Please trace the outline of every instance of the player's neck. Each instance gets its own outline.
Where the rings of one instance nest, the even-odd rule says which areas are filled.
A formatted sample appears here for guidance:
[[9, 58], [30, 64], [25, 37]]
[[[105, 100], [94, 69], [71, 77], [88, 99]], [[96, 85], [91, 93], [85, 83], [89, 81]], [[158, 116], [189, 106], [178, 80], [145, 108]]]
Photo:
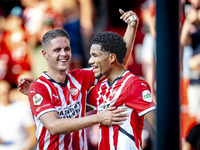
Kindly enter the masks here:
[[117, 66], [112, 68], [107, 76], [109, 82], [112, 84], [115, 79], [119, 77], [122, 77], [120, 76], [124, 73], [125, 69], [123, 66]]
[[63, 83], [64, 81], [65, 83], [66, 75], [66, 71], [56, 72], [51, 71], [47, 71], [47, 75], [51, 77], [54, 81]]

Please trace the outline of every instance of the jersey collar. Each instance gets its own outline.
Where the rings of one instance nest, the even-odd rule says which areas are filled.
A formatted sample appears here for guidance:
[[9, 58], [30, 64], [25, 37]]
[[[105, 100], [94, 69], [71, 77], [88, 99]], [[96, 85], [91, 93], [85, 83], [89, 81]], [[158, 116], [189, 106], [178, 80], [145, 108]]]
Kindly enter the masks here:
[[46, 72], [43, 72], [47, 79], [52, 82], [58, 84], [63, 87], [66, 87], [68, 81], [68, 77], [66, 73], [66, 78], [64, 83], [61, 82], [57, 82], [48, 75], [47, 74]]
[[130, 71], [126, 70], [125, 70], [120, 77], [115, 78], [113, 82], [111, 83], [107, 80], [108, 85], [111, 86], [117, 81], [123, 78], [124, 75], [128, 72]]

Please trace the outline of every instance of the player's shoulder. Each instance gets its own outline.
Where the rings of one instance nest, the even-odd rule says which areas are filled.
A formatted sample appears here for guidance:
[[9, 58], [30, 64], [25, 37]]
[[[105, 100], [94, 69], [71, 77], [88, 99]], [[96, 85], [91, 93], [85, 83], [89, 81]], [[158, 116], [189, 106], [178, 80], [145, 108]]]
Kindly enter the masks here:
[[68, 74], [70, 74], [74, 76], [77, 76], [89, 74], [93, 74], [93, 70], [92, 72], [93, 68], [84, 68], [82, 69], [73, 69], [73, 70], [68, 72]]
[[129, 74], [131, 76], [129, 81], [127, 83], [131, 86], [140, 86], [138, 87], [142, 86], [149, 87], [149, 85], [144, 78], [141, 77], [129, 72], [128, 76]]
[[49, 85], [52, 83], [47, 79], [49, 78], [45, 77], [45, 75], [42, 75], [36, 79], [31, 85], [31, 87], [38, 87], [39, 85], [39, 87], [47, 85], [48, 84]]
[[134, 82], [146, 82], [145, 79], [130, 72], [127, 72], [126, 77], [130, 77], [131, 81]]

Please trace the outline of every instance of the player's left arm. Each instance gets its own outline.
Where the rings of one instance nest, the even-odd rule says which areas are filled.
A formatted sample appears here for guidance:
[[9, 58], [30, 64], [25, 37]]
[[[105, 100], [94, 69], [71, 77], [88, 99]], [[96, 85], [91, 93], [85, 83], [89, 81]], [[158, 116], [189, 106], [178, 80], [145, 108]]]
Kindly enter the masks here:
[[127, 91], [131, 91], [126, 95], [126, 99], [125, 102], [126, 106], [131, 108], [137, 112], [140, 117], [143, 116], [144, 116], [149, 123], [156, 132], [156, 105], [153, 101], [149, 84], [143, 80], [139, 79], [135, 79], [135, 80], [131, 82], [132, 81], [127, 81], [129, 85], [127, 88]]
[[146, 119], [152, 127], [154, 130], [155, 132], [156, 130], [156, 110], [153, 110], [144, 115]]
[[135, 12], [131, 11], [132, 10], [125, 12], [121, 9], [119, 9], [119, 11], [121, 15], [120, 19], [123, 19], [128, 25], [125, 33], [123, 38], [126, 43], [127, 48], [127, 52], [123, 62], [124, 66], [127, 64], [128, 60], [133, 48], [133, 46], [135, 39], [137, 29], [139, 22], [139, 20]]

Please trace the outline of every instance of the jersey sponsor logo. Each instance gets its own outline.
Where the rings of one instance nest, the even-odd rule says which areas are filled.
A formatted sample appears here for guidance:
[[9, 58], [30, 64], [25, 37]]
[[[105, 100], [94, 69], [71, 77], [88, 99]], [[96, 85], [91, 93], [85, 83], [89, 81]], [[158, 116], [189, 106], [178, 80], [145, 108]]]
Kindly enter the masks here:
[[98, 106], [98, 113], [99, 113], [105, 109], [110, 107], [110, 103], [104, 103]]
[[59, 118], [74, 118], [78, 115], [80, 114], [81, 107], [81, 103], [79, 101], [75, 101], [75, 103], [68, 105], [65, 107], [63, 107], [59, 108], [57, 113], [58, 113]]
[[38, 93], [33, 96], [33, 101], [34, 105], [40, 105], [42, 103], [43, 99], [43, 97]]
[[36, 111], [37, 112], [41, 110], [39, 109], [50, 106], [50, 104], [46, 104], [42, 106], [37, 108]]
[[71, 95], [75, 96], [76, 95], [78, 94], [78, 89], [76, 88], [71, 88], [70, 91]]
[[152, 98], [151, 94], [149, 90], [144, 90], [142, 93], [143, 100], [147, 102], [152, 102]]

